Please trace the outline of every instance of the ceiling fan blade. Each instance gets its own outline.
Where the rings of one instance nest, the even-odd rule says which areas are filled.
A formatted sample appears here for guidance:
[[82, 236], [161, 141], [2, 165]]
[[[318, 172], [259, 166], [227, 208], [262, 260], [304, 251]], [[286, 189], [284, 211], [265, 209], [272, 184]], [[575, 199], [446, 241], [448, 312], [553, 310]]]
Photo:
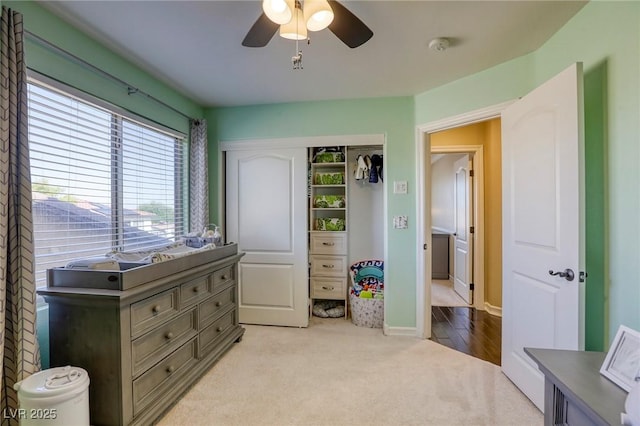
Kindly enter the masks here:
[[351, 48], [357, 47], [363, 44], [373, 36], [373, 32], [358, 18], [344, 6], [335, 0], [328, 0], [329, 3], [334, 13], [334, 18], [332, 22], [328, 27], [341, 41]]
[[262, 47], [266, 46], [278, 29], [279, 25], [273, 22], [263, 12], [250, 29], [241, 44], [246, 47]]

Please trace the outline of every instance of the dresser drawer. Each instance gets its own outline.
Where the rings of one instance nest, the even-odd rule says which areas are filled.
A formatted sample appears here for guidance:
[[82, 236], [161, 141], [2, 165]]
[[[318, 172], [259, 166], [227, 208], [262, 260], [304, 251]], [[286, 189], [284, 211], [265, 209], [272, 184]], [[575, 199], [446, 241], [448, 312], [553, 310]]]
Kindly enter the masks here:
[[195, 308], [180, 315], [177, 317], [142, 336], [132, 342], [132, 351], [133, 373], [136, 375], [142, 372], [154, 364], [162, 358], [189, 340], [197, 335], [197, 312]]
[[347, 254], [347, 233], [332, 233], [328, 234], [326, 232], [322, 233], [310, 233], [310, 252], [313, 254], [322, 254], [345, 255]]
[[214, 320], [222, 313], [234, 307], [235, 306], [236, 292], [236, 285], [232, 285], [218, 294], [201, 303], [198, 308], [199, 326], [201, 330]]
[[347, 261], [345, 256], [327, 256], [311, 255], [311, 268], [310, 272], [311, 276], [332, 276], [347, 277]]
[[153, 328], [177, 314], [179, 310], [178, 304], [179, 288], [176, 287], [131, 305], [131, 334], [135, 337]]
[[157, 398], [169, 391], [175, 384], [180, 382], [184, 373], [190, 370], [197, 362], [197, 346], [196, 339], [193, 339], [135, 380], [133, 382], [133, 394], [134, 416]]
[[347, 278], [315, 277], [310, 279], [311, 287], [311, 298], [318, 299], [333, 299], [344, 300], [346, 296], [346, 286]]
[[235, 315], [235, 309], [234, 309], [217, 320], [200, 332], [199, 339], [199, 345], [198, 354], [201, 359], [204, 356], [216, 347], [216, 343], [219, 337], [221, 336], [234, 325]]
[[207, 275], [180, 285], [180, 304], [182, 308], [197, 303], [197, 302], [206, 298], [212, 294], [211, 288], [209, 285], [211, 275]]
[[227, 267], [214, 272], [213, 277], [213, 288], [212, 292], [215, 293], [222, 288], [228, 283], [234, 280], [234, 275], [235, 269], [233, 265]]

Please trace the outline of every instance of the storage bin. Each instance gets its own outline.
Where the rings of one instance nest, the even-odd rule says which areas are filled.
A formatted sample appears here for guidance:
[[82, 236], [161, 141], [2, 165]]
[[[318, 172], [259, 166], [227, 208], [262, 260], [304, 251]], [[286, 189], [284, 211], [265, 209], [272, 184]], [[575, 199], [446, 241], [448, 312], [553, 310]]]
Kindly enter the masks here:
[[315, 230], [320, 231], [344, 231], [346, 228], [345, 220], [340, 218], [317, 218], [315, 222]]
[[352, 322], [357, 326], [373, 328], [383, 328], [384, 312], [384, 300], [382, 299], [361, 298], [356, 296], [349, 290], [349, 298], [350, 298]]
[[313, 207], [318, 208], [345, 208], [346, 205], [345, 196], [341, 195], [315, 195], [313, 200]]
[[319, 172], [315, 174], [314, 181], [316, 185], [340, 185], [344, 184], [344, 172]]
[[345, 161], [344, 152], [323, 152], [315, 154], [313, 162], [316, 163], [340, 163]]

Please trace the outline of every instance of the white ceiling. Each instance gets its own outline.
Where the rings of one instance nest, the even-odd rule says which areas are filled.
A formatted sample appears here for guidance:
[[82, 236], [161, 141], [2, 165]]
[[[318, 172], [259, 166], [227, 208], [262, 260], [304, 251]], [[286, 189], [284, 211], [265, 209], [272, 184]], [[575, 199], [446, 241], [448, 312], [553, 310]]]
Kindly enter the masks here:
[[[584, 5], [583, 1], [344, 1], [341, 2], [373, 30], [375, 36], [361, 47], [350, 49], [327, 29], [310, 34], [311, 44], [302, 44], [304, 70], [292, 70], [291, 58], [295, 53], [295, 42], [276, 35], [265, 48], [249, 48], [240, 46], [245, 34], [261, 13], [261, 3], [257, 1], [52, 1], [40, 2], [44, 7], [129, 59], [140, 67], [203, 106], [230, 106], [285, 102], [414, 95], [535, 50], [540, 46]], [[452, 45], [446, 52], [438, 52], [428, 49], [429, 41], [436, 37], [449, 37]]]

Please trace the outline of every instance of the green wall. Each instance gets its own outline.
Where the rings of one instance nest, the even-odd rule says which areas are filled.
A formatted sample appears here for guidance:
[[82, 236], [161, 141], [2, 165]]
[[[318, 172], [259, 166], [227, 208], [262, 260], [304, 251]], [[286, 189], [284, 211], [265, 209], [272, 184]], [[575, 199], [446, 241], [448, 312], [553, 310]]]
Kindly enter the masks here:
[[[168, 86], [57, 17], [38, 4], [32, 1], [11, 1], [3, 0], [2, 5], [13, 9], [23, 14], [25, 29], [97, 67], [125, 81], [135, 87], [157, 98], [190, 117], [199, 118], [203, 116], [203, 109], [183, 95]], [[81, 90], [156, 122], [186, 134], [189, 130], [188, 120], [175, 112], [161, 106], [144, 96], [138, 95], [128, 95], [127, 90], [120, 85], [56, 54], [26, 36], [26, 45], [25, 54], [28, 68], [33, 69], [54, 79]]]
[[[47, 40], [57, 46], [112, 74], [170, 105], [188, 116], [196, 118], [202, 117], [204, 111], [201, 107], [132, 64], [59, 19], [34, 2], [2, 0], [2, 5], [22, 13], [25, 29]], [[26, 37], [25, 56], [28, 68], [114, 104], [163, 125], [188, 134], [189, 124], [186, 118], [140, 95], [128, 95], [125, 88], [93, 73], [77, 64], [58, 56]], [[43, 368], [49, 368], [49, 351], [48, 308], [42, 305], [38, 309], [37, 328]]]
[[[385, 159], [385, 186], [388, 196], [388, 222], [384, 225], [388, 233], [387, 262], [385, 266], [385, 291], [386, 323], [392, 327], [416, 327], [415, 301], [416, 287], [416, 255], [415, 184], [415, 163], [407, 164], [407, 158], [415, 161], [413, 97], [398, 97], [268, 105], [216, 109], [208, 111], [210, 156], [218, 151], [217, 141], [337, 135], [386, 134], [387, 152]], [[393, 194], [390, 186], [396, 179], [410, 182], [408, 195]], [[393, 215], [409, 215], [409, 228], [400, 230], [391, 228]], [[211, 200], [218, 200], [217, 187], [211, 186]], [[215, 207], [212, 201], [212, 214]]]
[[[334, 101], [253, 106], [204, 110], [198, 105], [49, 13], [36, 3], [2, 0], [2, 4], [23, 13], [27, 29], [169, 104], [192, 117], [206, 116], [209, 123], [212, 221], [218, 220], [217, 141], [307, 136], [384, 133], [388, 144], [385, 172], [388, 201], [388, 223], [394, 215], [409, 215], [409, 230], [394, 230], [387, 222], [388, 256], [387, 322], [392, 327], [415, 327], [416, 256], [418, 247], [415, 212], [416, 192], [415, 126], [520, 97], [575, 61], [583, 61], [585, 71], [585, 109], [587, 240], [587, 349], [605, 349], [620, 323], [640, 330], [640, 196], [638, 172], [640, 123], [640, 2], [590, 2], [537, 51], [451, 83], [411, 97]], [[27, 62], [31, 68], [179, 131], [188, 132], [187, 119], [139, 96], [131, 96], [121, 87], [49, 52], [37, 44], [27, 40]], [[394, 195], [389, 189], [393, 180], [408, 180], [408, 195]]]
[[416, 123], [420, 124], [478, 109], [522, 96], [574, 62], [583, 61], [585, 74], [586, 262], [589, 276], [586, 289], [586, 349], [604, 350], [620, 324], [640, 330], [640, 201], [638, 161], [640, 156], [639, 141], [640, 129], [640, 2], [590, 2], [537, 51], [474, 75], [416, 96]]

